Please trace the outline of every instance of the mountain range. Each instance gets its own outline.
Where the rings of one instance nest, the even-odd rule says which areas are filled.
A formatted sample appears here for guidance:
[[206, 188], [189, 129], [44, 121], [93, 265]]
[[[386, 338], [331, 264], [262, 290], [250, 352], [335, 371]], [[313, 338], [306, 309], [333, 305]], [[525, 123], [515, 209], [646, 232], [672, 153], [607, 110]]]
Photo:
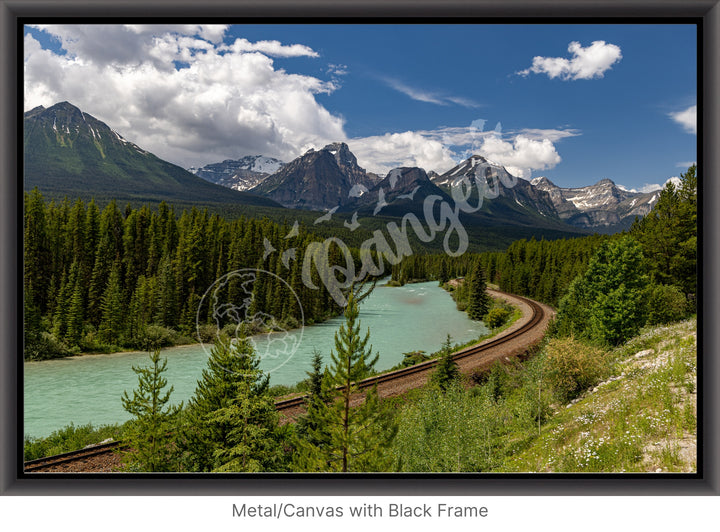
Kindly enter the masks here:
[[[311, 150], [287, 163], [271, 157], [256, 155], [211, 164], [188, 171], [162, 160], [126, 139], [102, 122], [67, 102], [62, 102], [49, 108], [39, 107], [24, 113], [24, 174], [26, 190], [36, 186], [51, 196], [110, 197], [118, 200], [237, 204], [323, 211], [356, 212], [361, 216], [399, 217], [408, 212], [422, 213], [424, 199], [431, 195], [451, 203], [452, 187], [477, 181], [496, 193], [485, 197], [480, 211], [463, 215], [463, 223], [484, 227], [513, 226], [571, 232], [594, 231], [611, 232], [628, 227], [635, 217], [647, 214], [658, 199], [658, 191], [646, 194], [624, 190], [607, 178], [587, 187], [560, 188], [543, 176], [530, 181], [510, 175], [505, 168], [476, 154], [442, 174], [413, 167], [395, 168], [384, 177], [365, 171], [346, 143], [336, 142], [317, 150]], [[479, 199], [476, 186], [470, 197], [471, 204]]]
[[612, 232], [629, 227], [636, 217], [646, 215], [659, 198], [659, 191], [644, 193], [629, 191], [617, 186], [611, 179], [603, 179], [592, 185], [575, 188], [559, 188], [546, 177], [539, 177], [530, 181], [510, 175], [505, 168], [478, 155], [473, 155], [450, 170], [433, 178], [434, 183], [449, 190], [453, 186], [459, 185], [463, 178], [484, 179], [491, 191], [497, 189], [499, 198], [510, 199], [520, 206], [534, 210], [544, 216], [555, 217], [574, 227]]
[[642, 217], [649, 213], [659, 197], [659, 190], [646, 193], [628, 191], [618, 186], [611, 179], [602, 179], [593, 185], [576, 188], [559, 188], [546, 177], [539, 177], [532, 180], [531, 184], [537, 189], [548, 193], [559, 218], [574, 226], [591, 228], [596, 227], [618, 227], [627, 228], [637, 216]]
[[249, 190], [260, 184], [265, 178], [279, 170], [285, 163], [277, 159], [260, 155], [246, 156], [238, 160], [228, 159], [218, 163], [209, 164], [200, 168], [190, 167], [188, 171], [210, 182], [236, 190], [241, 191]]

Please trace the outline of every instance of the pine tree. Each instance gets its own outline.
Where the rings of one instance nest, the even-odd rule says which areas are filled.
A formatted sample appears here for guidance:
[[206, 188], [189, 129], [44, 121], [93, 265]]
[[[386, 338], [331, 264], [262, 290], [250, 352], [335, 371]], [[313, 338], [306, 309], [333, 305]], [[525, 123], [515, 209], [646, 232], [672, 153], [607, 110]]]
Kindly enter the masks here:
[[121, 344], [124, 335], [125, 315], [125, 309], [120, 282], [120, 270], [119, 261], [116, 261], [111, 270], [102, 299], [101, 309], [102, 313], [102, 318], [99, 329], [99, 335], [103, 341]]
[[359, 312], [354, 295], [351, 291], [345, 310], [345, 321], [335, 336], [335, 351], [331, 352], [332, 366], [323, 393], [333, 394], [329, 403], [318, 402], [314, 411], [309, 412], [309, 423], [319, 428], [309, 432], [318, 445], [306, 440], [299, 442], [295, 465], [303, 470], [316, 471], [383, 471], [389, 466], [389, 458], [384, 451], [394, 435], [394, 426], [391, 414], [379, 404], [376, 388], [367, 393], [362, 404], [352, 409], [351, 403], [358, 390], [357, 382], [369, 374], [377, 360], [377, 356], [372, 357], [372, 349], [367, 347], [370, 331], [362, 338], [360, 334], [360, 324], [356, 323]]
[[442, 353], [435, 370], [431, 377], [431, 383], [438, 386], [441, 390], [446, 391], [450, 388], [458, 383], [460, 378], [460, 372], [457, 363], [453, 360], [452, 351], [451, 337], [448, 333], [446, 339], [441, 349]]
[[[185, 467], [192, 471], [210, 471], [220, 468], [251, 467], [258, 470], [272, 470], [278, 463], [277, 447], [265, 440], [277, 438], [277, 418], [270, 413], [267, 405], [273, 403], [268, 394], [268, 378], [259, 369], [259, 361], [249, 341], [243, 338], [232, 340], [225, 338], [217, 341], [213, 347], [206, 368], [189, 403], [186, 415], [187, 422], [179, 445], [184, 455]], [[257, 442], [250, 442], [251, 438], [257, 438]]]
[[468, 290], [468, 298], [467, 313], [469, 318], [477, 321], [482, 320], [490, 308], [491, 300], [486, 291], [486, 285], [484, 272], [479, 260], [474, 267], [469, 280], [465, 280], [469, 283]]
[[693, 299], [696, 293], [697, 270], [697, 185], [696, 166], [692, 165], [686, 173], [681, 174], [681, 184], [676, 188], [670, 181], [661, 192], [657, 203], [649, 214], [640, 220], [635, 222], [631, 230], [632, 236], [640, 242], [644, 254], [648, 260], [649, 271], [652, 279], [656, 284], [673, 285], [680, 287], [688, 298]]
[[298, 418], [296, 422], [296, 434], [301, 438], [305, 440], [312, 445], [320, 447], [327, 445], [327, 435], [322, 431], [322, 427], [319, 422], [319, 417], [318, 413], [323, 409], [332, 398], [332, 394], [328, 371], [323, 369], [322, 356], [319, 352], [315, 351], [312, 360], [312, 370], [307, 372], [309, 384], [309, 389], [304, 401], [305, 403], [306, 413]]
[[160, 359], [160, 349], [156, 348], [150, 355], [150, 366], [144, 367], [133, 366], [133, 370], [138, 376], [138, 386], [133, 392], [132, 398], [125, 391], [121, 399], [124, 409], [134, 416], [130, 426], [130, 466], [133, 470], [153, 472], [174, 470], [176, 466], [171, 448], [172, 438], [171, 431], [182, 405], [166, 407], [173, 389], [172, 385], [166, 392], [167, 379], [161, 375], [166, 371], [167, 359]]

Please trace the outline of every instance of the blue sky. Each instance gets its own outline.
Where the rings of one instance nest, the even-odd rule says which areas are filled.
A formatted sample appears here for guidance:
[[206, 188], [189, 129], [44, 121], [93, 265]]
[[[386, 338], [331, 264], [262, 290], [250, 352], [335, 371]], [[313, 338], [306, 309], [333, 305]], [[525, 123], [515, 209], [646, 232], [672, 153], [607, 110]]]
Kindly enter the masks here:
[[606, 177], [635, 190], [678, 176], [697, 156], [697, 136], [694, 130], [697, 86], [696, 27], [688, 25], [285, 25], [215, 26], [50, 26], [25, 28], [25, 109], [67, 100], [110, 125], [128, 139], [174, 163], [187, 167], [260, 153], [288, 161], [312, 147], [339, 140], [347, 142], [361, 166], [380, 173], [404, 164], [442, 172], [472, 153], [480, 153], [527, 179], [544, 175], [563, 187], [587, 185]]

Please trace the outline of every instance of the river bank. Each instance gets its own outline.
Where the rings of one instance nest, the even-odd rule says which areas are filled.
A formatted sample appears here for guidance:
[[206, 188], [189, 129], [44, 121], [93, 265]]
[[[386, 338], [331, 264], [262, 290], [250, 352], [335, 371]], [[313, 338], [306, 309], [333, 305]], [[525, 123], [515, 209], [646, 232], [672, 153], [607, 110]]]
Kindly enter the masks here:
[[[147, 365], [147, 352], [135, 351], [110, 354], [72, 357], [24, 364], [25, 433], [34, 436], [44, 436], [69, 424], [83, 425], [91, 422], [95, 425], [122, 422], [129, 417], [120, 405], [120, 397], [125, 390], [131, 393], [138, 381], [131, 367]], [[377, 370], [386, 370], [401, 362], [405, 353], [418, 350], [433, 352], [439, 349], [449, 333], [455, 343], [465, 343], [489, 332], [482, 323], [469, 320], [466, 314], [458, 311], [450, 295], [433, 281], [390, 289], [380, 286], [360, 305], [360, 319], [362, 330], [370, 330], [370, 342], [380, 355]], [[305, 327], [301, 341], [292, 340], [301, 332], [297, 329], [281, 339], [277, 335], [258, 343], [258, 350], [261, 354], [261, 368], [270, 373], [271, 384], [292, 385], [304, 379], [311, 366], [313, 351], [321, 352], [328, 364], [331, 351], [334, 347], [334, 335], [343, 320], [341, 316], [320, 324]], [[197, 380], [206, 364], [208, 355], [199, 344], [163, 349], [163, 356], [168, 358], [167, 382], [175, 388], [170, 401], [176, 403], [189, 399], [194, 393]], [[281, 340], [298, 348], [287, 352], [285, 358], [273, 357], [268, 345], [282, 345]]]

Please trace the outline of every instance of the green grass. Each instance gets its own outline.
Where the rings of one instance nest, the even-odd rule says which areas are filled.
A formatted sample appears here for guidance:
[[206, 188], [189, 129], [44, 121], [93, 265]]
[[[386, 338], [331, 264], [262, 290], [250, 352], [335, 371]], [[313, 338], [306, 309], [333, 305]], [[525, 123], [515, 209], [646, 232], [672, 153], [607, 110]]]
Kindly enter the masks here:
[[[542, 427], [540, 434], [529, 448], [515, 456], [509, 456], [499, 471], [582, 472], [620, 472], [695, 471], [694, 446], [697, 422], [694, 389], [696, 377], [696, 350], [694, 341], [695, 321], [691, 320], [666, 327], [649, 329], [623, 346], [607, 354], [608, 362], [616, 379], [602, 384], [570, 406], [556, 404], [557, 412]], [[648, 349], [652, 351], [636, 357]]]
[[27, 461], [81, 449], [89, 445], [99, 443], [107, 439], [120, 440], [124, 437], [125, 424], [103, 425], [96, 427], [91, 424], [79, 426], [70, 425], [56, 431], [44, 438], [25, 437], [24, 446], [24, 460]]

